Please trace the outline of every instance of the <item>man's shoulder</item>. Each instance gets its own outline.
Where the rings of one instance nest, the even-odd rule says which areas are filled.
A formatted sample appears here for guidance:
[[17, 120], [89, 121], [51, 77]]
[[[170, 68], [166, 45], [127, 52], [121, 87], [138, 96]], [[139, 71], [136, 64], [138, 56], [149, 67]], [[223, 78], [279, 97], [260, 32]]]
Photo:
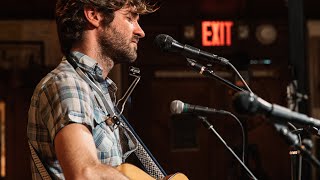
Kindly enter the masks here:
[[49, 73], [48, 73], [46, 77], [51, 78], [59, 79], [68, 78], [74, 78], [78, 79], [79, 77], [79, 76], [73, 67], [65, 60], [64, 60], [54, 69]]
[[77, 84], [83, 86], [86, 84], [85, 82], [78, 74], [69, 63], [66, 62], [68, 61], [62, 61], [58, 66], [41, 79], [41, 80], [38, 84], [36, 89], [37, 89], [41, 91], [44, 89], [49, 88], [53, 85], [59, 88], [67, 86], [72, 86], [73, 84]]

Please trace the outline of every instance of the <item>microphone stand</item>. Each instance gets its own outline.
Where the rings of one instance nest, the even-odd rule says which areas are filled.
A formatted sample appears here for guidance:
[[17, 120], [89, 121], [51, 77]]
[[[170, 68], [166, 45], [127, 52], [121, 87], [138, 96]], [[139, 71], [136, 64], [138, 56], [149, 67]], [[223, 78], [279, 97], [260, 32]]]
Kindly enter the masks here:
[[320, 168], [320, 161], [314, 157], [310, 151], [306, 149], [306, 147], [305, 146], [300, 144], [299, 141], [298, 136], [290, 131], [285, 125], [278, 123], [273, 123], [275, 128], [280, 134], [284, 136], [287, 141], [294, 147], [298, 150], [299, 150], [302, 155], [306, 160], [310, 162], [318, 168]]
[[238, 161], [246, 171], [251, 177], [252, 179], [257, 180], [257, 179], [253, 174], [248, 168], [240, 159], [235, 153], [227, 144], [224, 140], [215, 129], [214, 129], [212, 124], [208, 121], [207, 122], [207, 117], [199, 116], [197, 117], [202, 120], [204, 126], [213, 132], [218, 138], [225, 146]]
[[[291, 161], [296, 161], [297, 157], [295, 153], [297, 153], [297, 155], [301, 154], [309, 161], [319, 168], [320, 164], [319, 160], [314, 157], [305, 147], [305, 146], [299, 144], [299, 141], [295, 134], [294, 134], [287, 129], [284, 125], [280, 125], [276, 123], [274, 123], [275, 128], [283, 135], [285, 136], [287, 140], [292, 143], [293, 150], [289, 152], [291, 156]], [[216, 75], [213, 71], [213, 70], [208, 69], [207, 67], [196, 62], [195, 60], [187, 58], [189, 65], [200, 73], [206, 76], [212, 77], [222, 82], [230, 87], [235, 90], [240, 91], [247, 91], [243, 89], [220, 77]], [[292, 165], [292, 171], [297, 171], [295, 170], [301, 171], [299, 165], [301, 166], [301, 163], [296, 162], [292, 162], [291, 167]], [[292, 180], [300, 180], [301, 172], [297, 172], [297, 173], [292, 172]], [[252, 93], [250, 89], [246, 84], [246, 83], [233, 66], [231, 66], [236, 72], [242, 81], [246, 86], [248, 90]], [[231, 65], [230, 62], [229, 65]]]
[[[289, 154], [291, 158], [291, 180], [301, 180], [302, 164], [302, 157], [300, 152], [296, 147], [291, 145], [290, 148]], [[292, 132], [290, 133], [296, 134], [298, 141], [299, 144], [302, 145], [302, 142], [300, 134], [302, 130], [301, 129], [297, 129], [294, 125], [289, 122], [288, 121], [288, 125], [295, 130], [290, 131]]]
[[233, 89], [237, 91], [247, 91], [235, 85], [229, 81], [225, 79], [220, 77], [213, 72], [214, 71], [207, 68], [207, 67], [202, 65], [198, 63], [194, 60], [187, 58], [187, 61], [191, 67], [198, 71], [199, 71], [200, 74], [211, 77], [218, 80], [227, 85]]
[[[200, 64], [195, 61], [195, 60], [187, 58], [187, 61], [191, 67], [198, 71], [199, 71], [200, 74], [211, 77], [220, 81], [233, 89], [237, 91], [248, 91], [243, 89], [242, 88], [235, 85], [229, 81], [223, 78], [222, 78], [214, 73], [213, 70], [208, 69], [207, 67]], [[206, 117], [199, 116], [199, 117], [202, 121], [205, 127], [212, 131], [225, 146], [239, 162], [242, 166], [247, 172], [254, 180], [258, 180], [257, 179], [248, 168], [239, 158], [234, 152], [226, 143], [221, 136], [217, 133], [213, 127], [213, 125], [208, 122], [206, 118]], [[252, 92], [250, 88], [246, 85], [246, 83], [243, 79], [239, 73], [237, 73], [240, 77], [240, 78], [246, 86], [249, 91]]]

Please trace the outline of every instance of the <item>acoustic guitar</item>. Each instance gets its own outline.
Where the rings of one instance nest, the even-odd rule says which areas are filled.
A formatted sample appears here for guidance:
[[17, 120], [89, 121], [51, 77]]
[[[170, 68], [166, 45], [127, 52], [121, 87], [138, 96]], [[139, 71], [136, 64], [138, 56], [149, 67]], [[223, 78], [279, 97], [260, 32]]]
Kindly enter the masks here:
[[[124, 163], [116, 167], [116, 169], [123, 173], [125, 175], [132, 180], [156, 180], [156, 179], [152, 177], [145, 172], [139, 168], [133, 165], [128, 163]], [[163, 180], [188, 180], [188, 179], [184, 174], [180, 173], [176, 173], [171, 175], [166, 176]]]

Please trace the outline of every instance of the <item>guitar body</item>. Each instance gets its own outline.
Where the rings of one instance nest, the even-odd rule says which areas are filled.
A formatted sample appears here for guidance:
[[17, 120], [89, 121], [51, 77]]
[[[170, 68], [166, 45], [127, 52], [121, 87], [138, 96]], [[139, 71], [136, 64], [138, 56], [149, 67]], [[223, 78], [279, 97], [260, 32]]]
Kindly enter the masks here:
[[[116, 169], [123, 173], [125, 175], [132, 180], [155, 180], [155, 179], [142, 170], [135, 166], [131, 164], [125, 163], [116, 167]], [[166, 176], [164, 179], [165, 180], [188, 180], [188, 179], [184, 174], [180, 173], [174, 173], [176, 174]]]

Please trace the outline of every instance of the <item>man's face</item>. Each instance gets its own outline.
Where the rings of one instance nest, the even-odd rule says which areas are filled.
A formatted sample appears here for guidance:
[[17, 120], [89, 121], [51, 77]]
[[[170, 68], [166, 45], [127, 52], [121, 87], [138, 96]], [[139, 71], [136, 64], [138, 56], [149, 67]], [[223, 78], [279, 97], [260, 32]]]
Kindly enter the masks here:
[[98, 37], [98, 41], [102, 52], [102, 56], [106, 56], [111, 58], [115, 63], [119, 63], [134, 62], [137, 57], [137, 47], [139, 39], [145, 36], [144, 32], [141, 28], [138, 23], [139, 15], [134, 13], [133, 12], [131, 7], [126, 7], [114, 12], [116, 13], [113, 21], [109, 25], [105, 27], [99, 32]]

